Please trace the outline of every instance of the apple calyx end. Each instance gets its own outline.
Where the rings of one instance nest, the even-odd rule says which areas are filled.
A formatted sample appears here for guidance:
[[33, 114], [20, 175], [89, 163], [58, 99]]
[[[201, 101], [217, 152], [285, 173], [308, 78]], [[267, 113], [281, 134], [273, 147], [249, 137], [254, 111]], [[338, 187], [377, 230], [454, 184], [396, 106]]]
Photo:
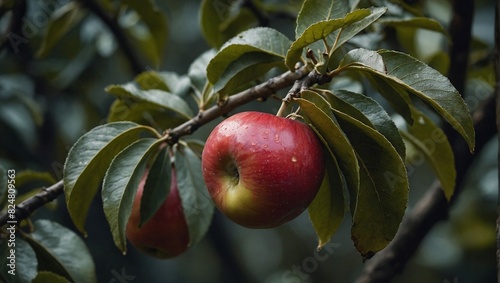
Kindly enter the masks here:
[[230, 183], [232, 184], [232, 188], [236, 187], [239, 183], [240, 178], [240, 174], [238, 168], [238, 167], [234, 161], [235, 160], [231, 160], [227, 162], [226, 167], [226, 172], [227, 172], [230, 179]]

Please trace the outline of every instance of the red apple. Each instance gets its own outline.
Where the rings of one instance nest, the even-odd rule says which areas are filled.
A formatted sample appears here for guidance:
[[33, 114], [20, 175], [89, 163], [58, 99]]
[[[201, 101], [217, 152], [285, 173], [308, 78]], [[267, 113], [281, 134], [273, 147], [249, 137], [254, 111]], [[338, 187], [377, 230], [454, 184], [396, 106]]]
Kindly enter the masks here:
[[144, 175], [139, 185], [138, 190], [134, 199], [131, 215], [127, 224], [126, 231], [126, 235], [131, 244], [136, 248], [146, 254], [159, 258], [171, 258], [179, 255], [187, 250], [190, 239], [188, 228], [183, 211], [177, 185], [175, 170], [172, 168], [171, 181], [171, 187], [170, 192], [165, 201], [160, 207], [151, 219], [150, 219], [139, 228], [140, 218], [140, 205], [147, 174]]
[[314, 198], [321, 184], [325, 169], [324, 154], [321, 144], [312, 129], [304, 123], [294, 120], [258, 112], [244, 112], [235, 115], [225, 120], [215, 127], [207, 139], [202, 155], [202, 164], [203, 176], [209, 192], [219, 210], [233, 221], [243, 226], [251, 228], [268, 228], [280, 225], [296, 217], [304, 211]]

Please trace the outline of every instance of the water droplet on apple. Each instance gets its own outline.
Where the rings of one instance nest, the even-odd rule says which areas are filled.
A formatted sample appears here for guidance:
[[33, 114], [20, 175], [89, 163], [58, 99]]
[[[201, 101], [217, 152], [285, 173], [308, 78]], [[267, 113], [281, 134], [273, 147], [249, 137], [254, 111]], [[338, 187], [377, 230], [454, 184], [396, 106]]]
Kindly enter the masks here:
[[291, 160], [292, 162], [296, 163], [297, 161], [297, 159], [294, 155]]
[[422, 125], [426, 124], [425, 123], [425, 121], [423, 117], [421, 115], [418, 120], [418, 122]]
[[252, 146], [256, 146], [256, 143], [252, 142], [251, 144]]

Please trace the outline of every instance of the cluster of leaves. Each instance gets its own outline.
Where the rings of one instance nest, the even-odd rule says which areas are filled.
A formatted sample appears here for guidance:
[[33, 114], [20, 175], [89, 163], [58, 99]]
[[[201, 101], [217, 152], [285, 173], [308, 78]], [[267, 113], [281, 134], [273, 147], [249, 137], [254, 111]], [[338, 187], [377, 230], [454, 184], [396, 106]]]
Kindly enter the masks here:
[[[203, 145], [200, 141], [192, 140], [181, 141], [172, 146], [165, 142], [167, 135], [163, 135], [151, 126], [142, 125], [132, 121], [118, 121], [108, 123], [93, 129], [81, 137], [70, 150], [64, 169], [64, 183], [66, 200], [69, 212], [77, 229], [85, 233], [84, 226], [91, 202], [102, 185], [102, 198], [105, 215], [109, 223], [115, 243], [121, 251], [126, 252], [125, 228], [131, 212], [132, 203], [140, 181], [146, 170], [149, 169], [143, 197], [141, 201], [141, 222], [143, 223], [150, 219], [165, 200], [170, 190], [170, 180], [172, 165], [176, 171], [178, 188], [190, 234], [190, 245], [197, 243], [208, 230], [213, 211], [213, 205], [207, 194], [201, 175], [201, 153]], [[129, 112], [140, 111], [146, 107], [149, 111], [140, 113], [154, 115], [153, 107], [173, 112], [172, 117], [178, 117], [180, 122], [191, 117], [189, 109], [182, 99], [174, 94], [158, 89], [138, 89], [132, 84], [110, 86], [107, 90], [119, 97], [113, 108], [119, 103], [131, 102]], [[144, 117], [140, 115], [126, 114], [127, 118], [135, 117], [142, 122]]]
[[[19, 229], [17, 236], [14, 234], [17, 223], [11, 221], [7, 226], [7, 234], [2, 236], [0, 243], [0, 252], [1, 256], [0, 263], [3, 267], [0, 271], [0, 278], [8, 278], [8, 282], [96, 282], [95, 266], [89, 251], [82, 239], [73, 231], [55, 222], [47, 220], [38, 220], [33, 223], [24, 220], [18, 225], [24, 229]], [[16, 172], [12, 170], [8, 173], [4, 168], [0, 167], [0, 206], [4, 207], [12, 212], [14, 208], [13, 202], [19, 203], [31, 197], [37, 192], [40, 185], [52, 184], [56, 181], [50, 174], [31, 171]], [[57, 204], [51, 203], [48, 208], [55, 209]], [[13, 198], [12, 192], [15, 188], [17, 195]], [[78, 251], [79, 257], [74, 257], [74, 251]]]
[[[469, 112], [461, 96], [445, 76], [422, 62], [406, 54], [388, 50], [374, 51], [362, 48], [354, 48], [346, 54], [340, 47], [378, 20], [383, 25], [394, 25], [427, 29], [445, 33], [437, 21], [419, 17], [406, 18], [382, 17], [387, 8], [358, 8], [347, 1], [305, 1], [298, 15], [294, 41], [290, 41], [287, 37], [275, 29], [258, 27], [243, 31], [223, 44], [207, 66], [207, 77], [216, 93], [223, 99], [237, 90], [237, 86], [263, 75], [272, 67], [286, 67], [293, 72], [297, 62], [313, 66], [314, 72], [332, 78], [351, 73], [364, 74], [372, 85], [389, 103], [397, 114], [403, 117], [407, 124], [404, 128], [398, 129], [387, 111], [374, 99], [358, 93], [337, 89], [334, 83], [319, 89], [303, 89], [293, 101], [299, 106], [298, 113], [314, 128], [326, 147], [329, 154], [327, 174], [319, 194], [309, 209], [310, 216], [319, 238], [319, 248], [328, 242], [342, 221], [347, 199], [352, 217], [352, 238], [357, 249], [365, 259], [386, 246], [393, 238], [403, 217], [408, 199], [408, 176], [405, 168], [406, 144], [424, 153], [442, 184], [446, 197], [450, 198], [453, 193], [455, 181], [454, 160], [451, 148], [443, 132], [434, 122], [415, 106], [418, 100], [428, 104], [463, 136], [472, 151], [474, 147], [474, 132]], [[311, 61], [302, 58], [306, 47], [310, 50], [323, 50], [318, 61], [315, 55], [306, 55]], [[212, 36], [213, 30], [207, 29], [205, 33], [207, 38]]]

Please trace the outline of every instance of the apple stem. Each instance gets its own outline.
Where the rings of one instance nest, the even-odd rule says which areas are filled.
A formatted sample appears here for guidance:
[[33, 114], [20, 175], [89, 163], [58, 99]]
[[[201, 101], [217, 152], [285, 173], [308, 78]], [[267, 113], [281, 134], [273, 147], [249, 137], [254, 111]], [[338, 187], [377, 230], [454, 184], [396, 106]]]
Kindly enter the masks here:
[[286, 109], [291, 101], [293, 97], [298, 96], [303, 87], [303, 81], [301, 80], [297, 80], [292, 87], [288, 92], [286, 96], [282, 99], [282, 103], [276, 115], [276, 116], [281, 117], [283, 117]]
[[289, 103], [290, 102], [288, 102], [284, 99], [283, 98], [282, 103], [276, 115], [277, 116], [279, 117], [283, 117], [284, 112], [287, 107]]
[[292, 87], [288, 92], [286, 96], [282, 99], [282, 103], [276, 115], [279, 117], [283, 117], [286, 109], [294, 97], [300, 97], [301, 91], [308, 89], [316, 84], [323, 84], [327, 83], [331, 81], [332, 77], [325, 74], [320, 74], [315, 69], [306, 76], [299, 80], [295, 81]]

